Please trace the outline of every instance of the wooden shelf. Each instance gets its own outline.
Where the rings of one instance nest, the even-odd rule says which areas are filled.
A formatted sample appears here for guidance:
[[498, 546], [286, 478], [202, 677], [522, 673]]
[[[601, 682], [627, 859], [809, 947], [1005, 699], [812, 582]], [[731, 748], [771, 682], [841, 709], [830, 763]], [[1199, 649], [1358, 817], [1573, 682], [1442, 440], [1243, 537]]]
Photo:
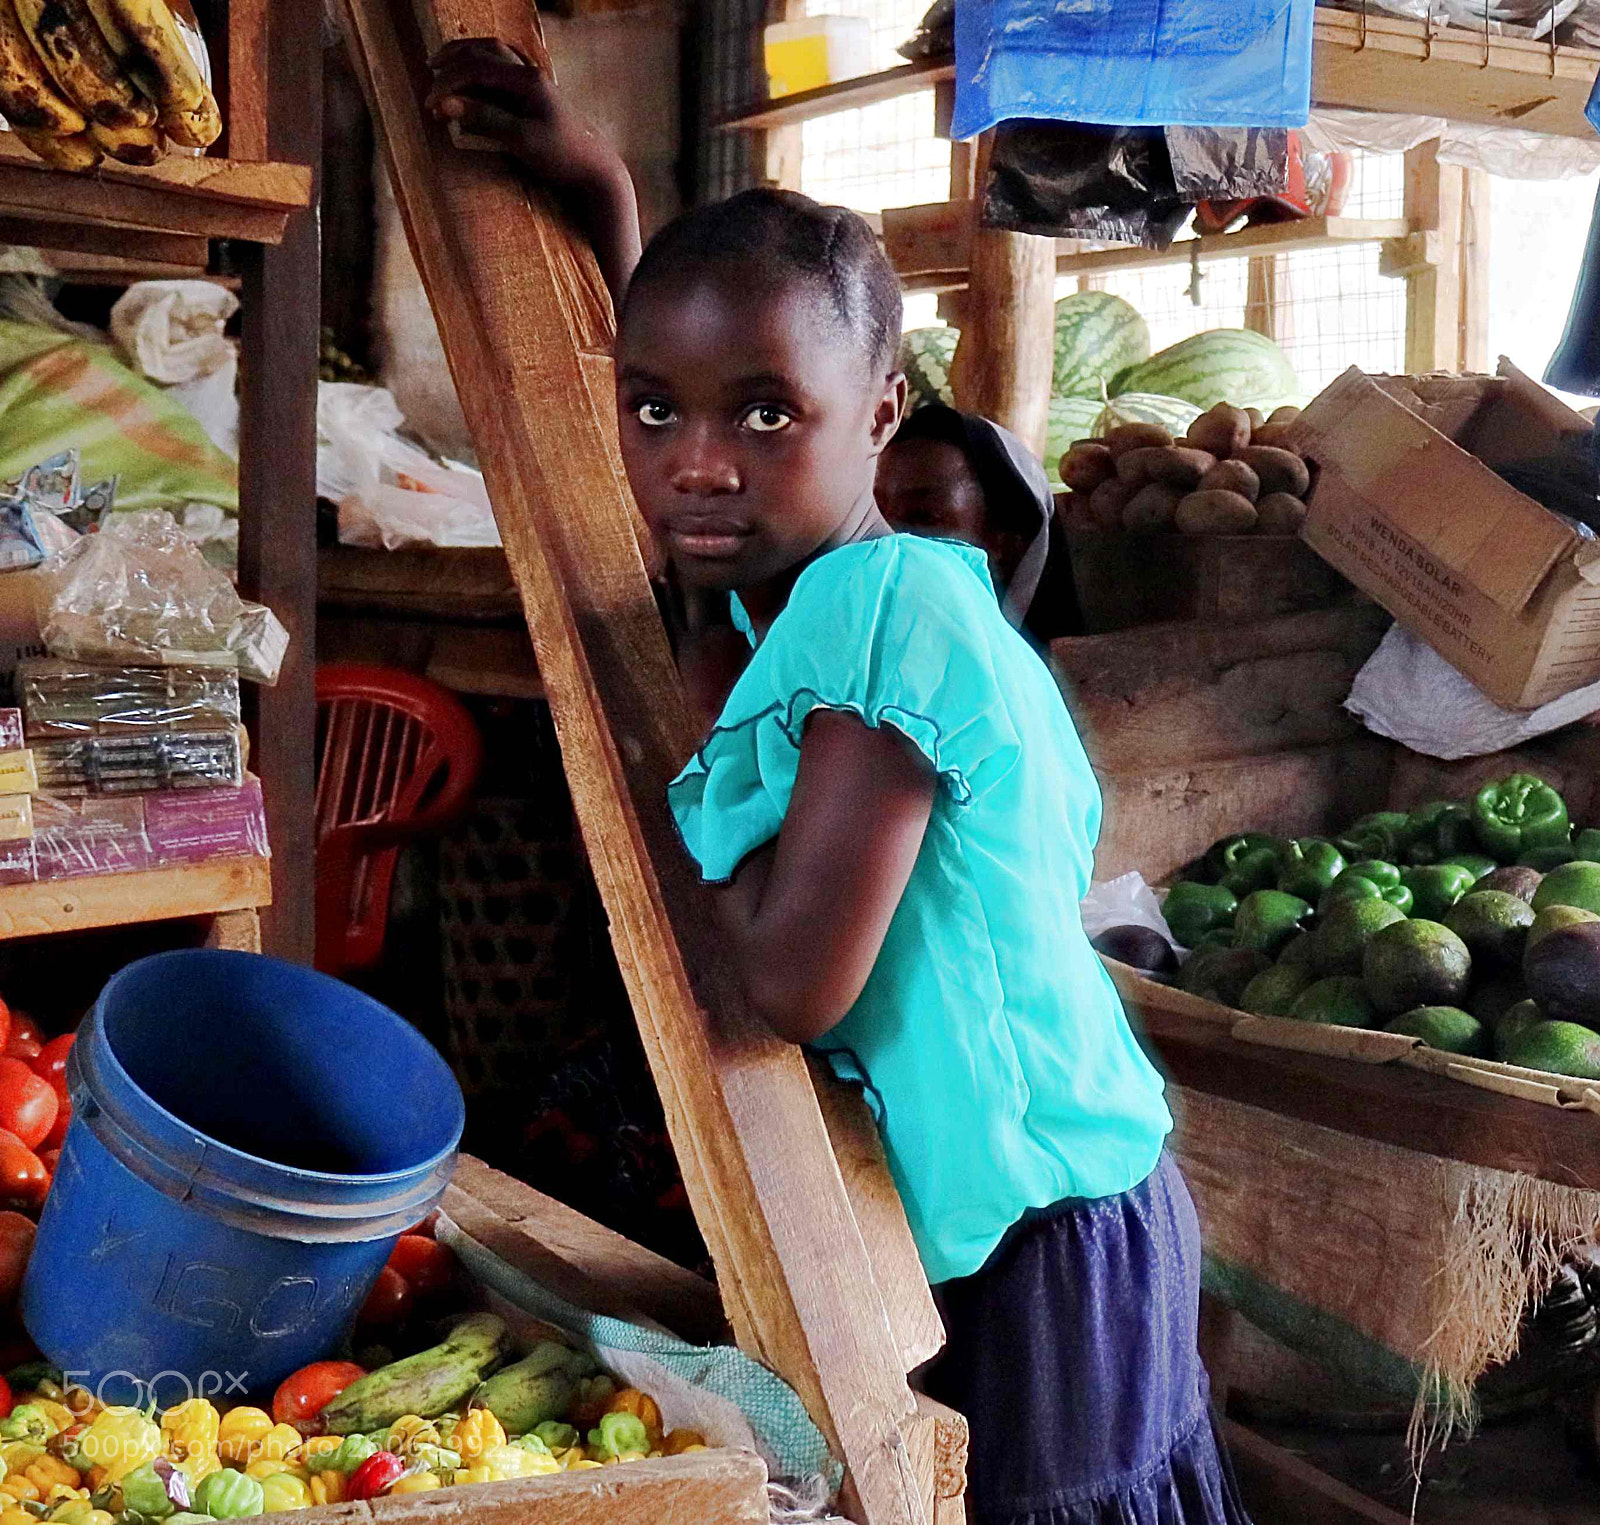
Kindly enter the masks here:
[[194, 865], [115, 875], [101, 875], [41, 883], [0, 886], [0, 941], [86, 929], [208, 915], [259, 908], [272, 902], [270, 860], [257, 857], [216, 858]]
[[[0, 133], [0, 219], [33, 224], [41, 248], [55, 246], [48, 239], [77, 252], [102, 253], [82, 231], [118, 230], [125, 251], [144, 242], [126, 238], [128, 232], [180, 240], [150, 255], [156, 263], [195, 264], [196, 246], [209, 238], [229, 238], [267, 244], [281, 243], [289, 215], [310, 205], [312, 171], [305, 165], [172, 156], [155, 166], [144, 169], [109, 163], [91, 173], [79, 175], [50, 169], [37, 160], [9, 133]], [[169, 256], [180, 246], [184, 252], [178, 259]]]
[[[1458, 28], [1434, 28], [1398, 17], [1364, 15], [1318, 6], [1314, 30], [1312, 99], [1313, 105], [1428, 115], [1580, 138], [1593, 136], [1582, 112], [1600, 64], [1600, 51], [1520, 38], [1489, 36]], [[721, 130], [772, 129], [893, 98], [955, 79], [953, 59], [920, 62], [759, 104], [725, 117], [717, 125]]]
[[[1126, 246], [1093, 249], [1079, 240], [1057, 239], [1057, 275], [1104, 273], [1257, 255], [1272, 255], [1352, 243], [1386, 243], [1406, 238], [1411, 230], [1405, 219], [1315, 218], [1248, 228], [1233, 233], [1181, 239], [1165, 251]], [[907, 291], [944, 291], [965, 287], [971, 229], [970, 203], [950, 202], [885, 210], [882, 216], [883, 238], [889, 258]]]

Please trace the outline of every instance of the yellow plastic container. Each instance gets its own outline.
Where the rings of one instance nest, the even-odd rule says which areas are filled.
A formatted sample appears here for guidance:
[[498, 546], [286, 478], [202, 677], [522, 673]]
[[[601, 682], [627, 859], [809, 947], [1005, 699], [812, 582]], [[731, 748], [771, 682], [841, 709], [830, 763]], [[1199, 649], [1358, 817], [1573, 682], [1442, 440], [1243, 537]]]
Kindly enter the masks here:
[[767, 25], [764, 34], [764, 55], [769, 84], [768, 97], [773, 99], [864, 75], [871, 69], [871, 26], [866, 19], [834, 16], [820, 16]]

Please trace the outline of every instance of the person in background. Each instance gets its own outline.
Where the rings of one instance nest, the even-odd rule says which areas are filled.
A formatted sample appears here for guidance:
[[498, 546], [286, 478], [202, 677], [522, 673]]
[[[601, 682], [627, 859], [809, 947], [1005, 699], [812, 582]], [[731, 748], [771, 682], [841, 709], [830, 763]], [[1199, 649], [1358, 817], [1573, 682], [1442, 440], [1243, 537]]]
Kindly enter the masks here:
[[876, 502], [885, 519], [899, 532], [959, 540], [984, 550], [1007, 619], [1039, 643], [1080, 632], [1080, 619], [1066, 546], [1059, 541], [1053, 498], [1043, 465], [1013, 433], [988, 419], [935, 402], [909, 412], [881, 456], [875, 483]]

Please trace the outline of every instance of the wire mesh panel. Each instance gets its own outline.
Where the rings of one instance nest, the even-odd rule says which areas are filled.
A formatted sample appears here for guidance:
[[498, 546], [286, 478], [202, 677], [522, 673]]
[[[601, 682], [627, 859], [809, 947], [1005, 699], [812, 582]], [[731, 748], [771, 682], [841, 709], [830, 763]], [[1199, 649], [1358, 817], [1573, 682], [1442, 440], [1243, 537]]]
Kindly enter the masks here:
[[718, 201], [761, 182], [766, 168], [758, 159], [759, 134], [718, 131], [715, 124], [721, 118], [762, 100], [765, 94], [765, 81], [760, 72], [760, 39], [767, 17], [767, 0], [708, 0], [694, 22], [695, 43], [687, 52], [693, 77], [686, 81], [685, 99], [698, 105], [698, 118], [692, 126], [697, 146], [694, 195], [699, 203]]

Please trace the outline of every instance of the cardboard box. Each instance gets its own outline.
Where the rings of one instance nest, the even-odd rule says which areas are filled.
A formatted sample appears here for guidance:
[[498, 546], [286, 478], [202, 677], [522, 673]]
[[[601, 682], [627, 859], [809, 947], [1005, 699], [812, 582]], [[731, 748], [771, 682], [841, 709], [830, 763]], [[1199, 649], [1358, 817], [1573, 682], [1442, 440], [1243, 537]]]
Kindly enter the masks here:
[[1313, 483], [1303, 537], [1312, 548], [1504, 707], [1532, 708], [1600, 679], [1600, 540], [1586, 539], [1561, 518], [1510, 486], [1491, 469], [1583, 448], [1588, 422], [1503, 361], [1497, 377], [1371, 378], [1353, 368], [1335, 381], [1297, 418], [1287, 442], [1312, 464]]

